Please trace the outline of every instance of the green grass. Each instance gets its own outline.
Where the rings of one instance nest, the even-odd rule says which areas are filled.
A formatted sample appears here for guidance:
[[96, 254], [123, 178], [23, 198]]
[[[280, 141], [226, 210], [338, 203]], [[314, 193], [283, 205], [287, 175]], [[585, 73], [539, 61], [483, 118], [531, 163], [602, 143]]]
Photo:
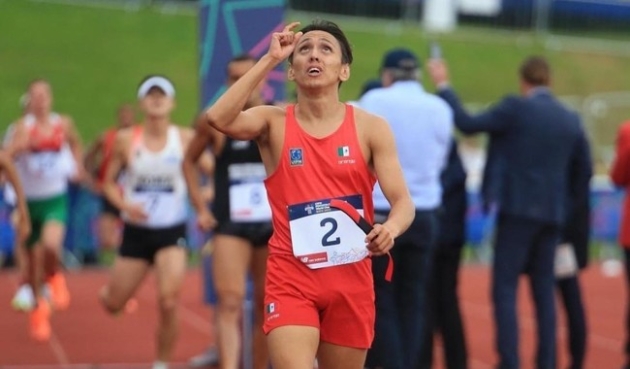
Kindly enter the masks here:
[[[134, 12], [112, 9], [102, 9], [32, 2], [23, 0], [5, 0], [0, 3], [0, 23], [4, 35], [0, 39], [0, 87], [0, 122], [7, 123], [19, 115], [18, 99], [31, 79], [43, 76], [51, 81], [54, 89], [56, 110], [72, 115], [81, 133], [86, 141], [93, 139], [102, 129], [114, 122], [116, 107], [122, 102], [134, 102], [138, 81], [148, 74], [159, 73], [168, 75], [176, 83], [178, 104], [173, 119], [180, 123], [189, 123], [196, 112], [198, 98], [196, 18], [188, 15], [167, 15], [148, 10]], [[4, 30], [10, 31], [10, 37]]]
[[[120, 103], [134, 101], [137, 82], [148, 73], [164, 73], [176, 82], [178, 98], [174, 121], [188, 125], [198, 110], [198, 84], [197, 16], [191, 11], [163, 15], [159, 7], [134, 11], [41, 3], [24, 0], [0, 0], [0, 25], [4, 33], [0, 40], [0, 122], [7, 124], [19, 115], [18, 99], [29, 80], [38, 77], [48, 78], [53, 84], [55, 96], [55, 109], [73, 116], [86, 142], [93, 139], [101, 130], [113, 122], [115, 109]], [[583, 97], [600, 92], [626, 90], [630, 84], [630, 58], [611, 54], [557, 51], [546, 47], [542, 40], [530, 33], [461, 26], [455, 33], [432, 36], [425, 34], [418, 25], [399, 25], [392, 22], [338, 18], [340, 25], [345, 28], [354, 48], [355, 58], [350, 81], [341, 88], [342, 99], [355, 99], [364, 81], [377, 76], [382, 54], [394, 46], [405, 46], [414, 50], [422, 57], [426, 57], [429, 39], [435, 38], [440, 42], [451, 69], [453, 84], [466, 102], [491, 103], [506, 93], [518, 91], [516, 71], [518, 65], [525, 56], [536, 53], [548, 56], [554, 68], [554, 88], [559, 95], [575, 95]], [[611, 131], [597, 136], [611, 140], [617, 122], [625, 111], [611, 119], [612, 123], [600, 129]], [[313, 15], [289, 12], [288, 18], [309, 22]], [[563, 46], [560, 39], [555, 46]]]

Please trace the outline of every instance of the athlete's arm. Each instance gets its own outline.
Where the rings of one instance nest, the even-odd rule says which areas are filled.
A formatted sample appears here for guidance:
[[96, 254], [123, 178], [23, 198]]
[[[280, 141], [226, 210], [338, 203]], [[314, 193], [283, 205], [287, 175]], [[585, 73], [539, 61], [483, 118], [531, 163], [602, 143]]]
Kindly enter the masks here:
[[200, 160], [212, 140], [212, 136], [210, 132], [212, 128], [203, 122], [203, 118], [197, 120], [195, 128], [195, 134], [186, 149], [182, 165], [183, 171], [192, 205], [199, 212], [208, 205], [203, 201], [200, 189], [198, 168], [197, 164]]
[[76, 177], [81, 180], [85, 171], [83, 164], [83, 147], [81, 139], [79, 134], [71, 118], [69, 117], [64, 117], [66, 128], [67, 139], [76, 165]]
[[21, 240], [26, 240], [30, 233], [31, 232], [30, 217], [26, 201], [26, 197], [19, 177], [10, 157], [3, 153], [0, 153], [0, 171], [4, 172], [8, 181], [15, 191], [17, 202], [17, 209], [20, 216], [18, 223], [18, 233]]
[[269, 50], [249, 71], [235, 82], [205, 113], [208, 123], [220, 131], [231, 137], [241, 140], [254, 140], [266, 133], [269, 126], [269, 115], [276, 107], [263, 106], [255, 107], [243, 112], [242, 110], [252, 92], [267, 76], [276, 66], [289, 57], [302, 33], [294, 34], [293, 29], [300, 25], [296, 21], [286, 26], [282, 32], [274, 33], [271, 38]]
[[381, 188], [391, 207], [391, 210], [387, 219], [381, 227], [375, 226], [373, 231], [366, 238], [371, 241], [367, 248], [378, 254], [388, 251], [393, 245], [393, 239], [397, 237], [407, 229], [415, 217], [415, 207], [408, 190], [398, 158], [394, 136], [387, 122], [381, 118], [369, 114], [369, 121], [368, 140], [371, 153], [372, 164]]
[[260, 61], [228, 89], [205, 113], [205, 117], [210, 125], [226, 135], [239, 140], [253, 140], [264, 134], [268, 128], [268, 110], [275, 109], [269, 106], [260, 106], [251, 108], [245, 111], [242, 111], [251, 93], [255, 88], [277, 64], [276, 62], [267, 57], [262, 57]]
[[[209, 144], [213, 143], [212, 127], [208, 126], [205, 122], [205, 118], [202, 116], [197, 119], [195, 126], [195, 132], [186, 149], [182, 165], [182, 168], [186, 183], [190, 200], [198, 215], [198, 223], [202, 229], [207, 230], [215, 226], [216, 221], [208, 209], [208, 205], [204, 200], [200, 186], [199, 176], [197, 163], [202, 161], [203, 155], [209, 155], [206, 150]], [[212, 172], [215, 166], [212, 163]]]
[[89, 148], [86, 153], [84, 159], [84, 164], [85, 168], [91, 171], [97, 169], [100, 163], [97, 163], [97, 159], [98, 155], [101, 151], [104, 145], [104, 135], [100, 135]]
[[11, 158], [14, 158], [23, 152], [28, 148], [28, 132], [23, 122], [19, 121], [20, 122], [15, 123], [15, 127], [11, 137], [8, 141], [5, 150], [6, 154]]
[[103, 185], [103, 193], [109, 202], [118, 209], [122, 211], [125, 207], [125, 203], [117, 182], [118, 175], [124, 167], [126, 163], [126, 148], [129, 142], [130, 137], [130, 133], [126, 129], [118, 132], [116, 136], [112, 152], [112, 156], [104, 174]]

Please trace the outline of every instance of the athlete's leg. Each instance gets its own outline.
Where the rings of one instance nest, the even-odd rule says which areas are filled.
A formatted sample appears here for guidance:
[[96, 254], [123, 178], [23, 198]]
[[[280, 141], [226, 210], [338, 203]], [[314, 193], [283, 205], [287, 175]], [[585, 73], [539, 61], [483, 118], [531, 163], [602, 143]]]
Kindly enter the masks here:
[[[267, 343], [271, 362], [273, 369], [312, 369], [318, 350], [320, 340], [318, 328], [308, 326], [287, 325], [272, 329], [267, 336]], [[323, 369], [327, 369], [319, 360], [319, 368]], [[347, 369], [354, 369], [356, 366], [346, 366]], [[324, 352], [324, 359], [329, 357]], [[342, 368], [342, 366], [338, 366], [335, 368]]]
[[144, 278], [150, 266], [148, 261], [144, 259], [121, 256], [117, 256], [111, 269], [109, 281], [100, 291], [100, 302], [107, 311], [113, 314], [119, 313], [125, 306], [127, 302], [133, 295]]
[[98, 219], [98, 229], [99, 247], [103, 250], [112, 250], [117, 249], [120, 244], [121, 228], [120, 219], [113, 214], [108, 212], [102, 212]]
[[265, 246], [257, 246], [253, 248], [252, 267], [252, 275], [254, 286], [254, 313], [253, 336], [253, 359], [254, 369], [267, 369], [269, 365], [269, 356], [265, 336], [262, 328], [264, 320], [264, 295], [266, 268], [268, 253], [268, 248]]
[[319, 369], [360, 369], [364, 368], [365, 359], [367, 354], [367, 349], [363, 349], [341, 346], [321, 341], [317, 355]]
[[28, 311], [32, 309], [35, 304], [34, 294], [33, 293], [31, 279], [31, 270], [29, 261], [30, 253], [25, 245], [25, 241], [16, 236], [14, 243], [14, 257], [20, 281], [18, 289], [12, 300], [12, 307], [17, 310]]
[[252, 256], [252, 247], [248, 241], [239, 237], [222, 234], [214, 234], [212, 243], [214, 247], [213, 258], [213, 277], [218, 299], [216, 313], [217, 335], [217, 346], [219, 350], [220, 368], [225, 369], [235, 369], [239, 367], [242, 346], [241, 337], [241, 326], [242, 308], [245, 296], [247, 275]]
[[29, 253], [25, 246], [26, 239], [23, 239], [17, 231], [18, 222], [20, 214], [18, 210], [12, 210], [10, 217], [11, 225], [14, 230], [16, 230], [14, 240], [14, 256], [15, 262], [20, 278], [20, 284], [23, 285], [28, 284], [30, 279], [28, 263]]
[[43, 225], [40, 243], [43, 249], [43, 269], [44, 281], [49, 283], [51, 289], [53, 306], [59, 310], [64, 310], [68, 308], [70, 301], [70, 296], [65, 279], [60, 271], [61, 259], [63, 248], [63, 242], [65, 234], [65, 224], [57, 220], [49, 220]]
[[187, 262], [186, 248], [178, 246], [169, 246], [161, 249], [156, 253], [154, 261], [158, 288], [160, 319], [157, 335], [157, 360], [161, 362], [167, 362], [171, 359], [177, 336], [178, 331], [177, 318], [177, 308], [180, 292], [184, 281]]

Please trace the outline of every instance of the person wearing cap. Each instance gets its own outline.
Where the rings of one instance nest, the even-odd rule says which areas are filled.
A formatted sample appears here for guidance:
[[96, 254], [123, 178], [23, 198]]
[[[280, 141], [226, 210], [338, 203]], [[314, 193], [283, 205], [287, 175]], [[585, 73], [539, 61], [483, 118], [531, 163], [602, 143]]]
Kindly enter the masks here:
[[[367, 367], [415, 368], [421, 346], [422, 333], [428, 323], [428, 294], [434, 254], [438, 235], [438, 210], [441, 204], [442, 187], [439, 179], [452, 143], [453, 114], [451, 110], [443, 100], [425, 91], [420, 82], [420, 65], [417, 56], [408, 49], [396, 48], [386, 53], [381, 66], [381, 80], [383, 88], [370, 90], [360, 99], [359, 106], [370, 112], [383, 117], [387, 120], [394, 134], [404, 176], [416, 209], [414, 221], [407, 231], [397, 239], [396, 246], [391, 253], [394, 260], [394, 274], [390, 284], [381, 277], [387, 263], [386, 258], [373, 258], [373, 269], [377, 308], [374, 343], [368, 355]], [[390, 210], [387, 200], [377, 182], [373, 195], [376, 217], [386, 217]]]
[[[578, 114], [569, 110], [555, 98], [550, 88], [551, 70], [546, 60], [538, 56], [525, 58], [519, 69], [521, 96], [508, 95], [489, 109], [474, 116], [467, 113], [450, 84], [448, 69], [444, 60], [436, 59], [429, 62], [429, 73], [441, 96], [455, 111], [455, 124], [464, 134], [489, 133], [495, 149], [488, 161], [493, 164], [493, 156], [499, 159], [494, 165], [498, 165], [492, 175], [497, 212], [497, 222], [492, 273], [492, 295], [494, 319], [496, 324], [496, 346], [499, 356], [498, 369], [520, 368], [517, 312], [516, 301], [518, 282], [523, 272], [529, 276], [536, 313], [537, 337], [536, 368], [556, 368], [556, 316], [554, 295], [556, 282], [554, 267], [558, 246], [564, 242], [573, 242], [576, 248], [578, 244], [570, 234], [575, 216], [579, 225], [589, 218], [579, 214], [588, 208], [589, 181], [592, 171], [587, 139]], [[580, 367], [579, 357], [575, 356], [571, 367]], [[580, 244], [586, 245], [588, 240], [579, 234]], [[571, 326], [571, 335], [579, 335]]]
[[[144, 118], [141, 124], [117, 131], [112, 155], [103, 180], [103, 191], [110, 203], [120, 211], [124, 224], [122, 241], [107, 284], [100, 290], [100, 301], [107, 311], [113, 314], [134, 308], [128, 302], [152, 267], [157, 277], [158, 302], [160, 315], [157, 336], [157, 353], [153, 369], [166, 369], [173, 353], [177, 337], [177, 310], [179, 294], [184, 280], [187, 262], [186, 239], [187, 205], [187, 190], [181, 167], [185, 150], [194, 135], [191, 129], [179, 127], [172, 123], [170, 116], [175, 104], [175, 90], [173, 84], [164, 76], [149, 76], [140, 83], [138, 97]], [[117, 181], [118, 175], [124, 168], [125, 174], [122, 192]]]
[[82, 153], [81, 141], [71, 117], [52, 112], [53, 96], [50, 83], [43, 79], [36, 79], [28, 85], [28, 112], [16, 124], [6, 148], [8, 155], [14, 159], [26, 197], [31, 220], [32, 232], [24, 244], [28, 250], [30, 276], [34, 305], [28, 307], [31, 338], [40, 341], [48, 341], [51, 336], [50, 316], [51, 310], [50, 302], [44, 297], [42, 286], [46, 283], [50, 287], [52, 307], [57, 311], [68, 309], [70, 302], [70, 294], [63, 274], [60, 267], [67, 220], [68, 188], [68, 179], [78, 181], [82, 177], [83, 171], [81, 163]]

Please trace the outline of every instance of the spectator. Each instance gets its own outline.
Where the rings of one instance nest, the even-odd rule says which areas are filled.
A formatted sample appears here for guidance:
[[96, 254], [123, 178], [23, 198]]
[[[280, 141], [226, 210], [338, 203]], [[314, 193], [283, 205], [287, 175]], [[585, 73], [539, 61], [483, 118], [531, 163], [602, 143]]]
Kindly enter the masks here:
[[[396, 246], [391, 253], [395, 265], [392, 283], [387, 282], [382, 278], [387, 262], [387, 258], [374, 258], [373, 269], [377, 308], [374, 343], [368, 354], [367, 367], [415, 368], [418, 363], [418, 353], [422, 346], [421, 337], [427, 326], [428, 303], [434, 255], [438, 239], [438, 211], [442, 201], [442, 189], [440, 178], [452, 141], [453, 114], [447, 104], [438, 97], [425, 91], [419, 81], [420, 65], [416, 56], [408, 49], [393, 49], [384, 56], [381, 72], [382, 88], [371, 90], [360, 99], [359, 106], [368, 111], [385, 118], [393, 131], [406, 183], [409, 188], [415, 207], [415, 218], [409, 229], [397, 239]], [[374, 205], [377, 219], [386, 217], [389, 212], [388, 203], [378, 183], [374, 191]]]
[[583, 147], [586, 138], [578, 115], [566, 109], [553, 95], [550, 89], [551, 72], [547, 61], [540, 57], [530, 57], [525, 60], [519, 69], [521, 96], [508, 96], [495, 106], [476, 116], [469, 115], [462, 107], [457, 96], [450, 86], [447, 67], [443, 60], [431, 60], [429, 71], [440, 95], [454, 109], [456, 126], [466, 134], [485, 132], [497, 135], [493, 139], [502, 143], [492, 155], [500, 156], [502, 164], [499, 176], [500, 188], [498, 194], [498, 218], [493, 261], [492, 294], [497, 332], [496, 343], [500, 358], [499, 369], [519, 368], [518, 331], [516, 312], [516, 292], [520, 273], [527, 271], [532, 287], [537, 319], [538, 346], [536, 364], [537, 368], [556, 368], [556, 325], [554, 295], [554, 260], [556, 247], [560, 241], [562, 230], [567, 220], [567, 199], [580, 183], [571, 177], [584, 178], [589, 159]]

